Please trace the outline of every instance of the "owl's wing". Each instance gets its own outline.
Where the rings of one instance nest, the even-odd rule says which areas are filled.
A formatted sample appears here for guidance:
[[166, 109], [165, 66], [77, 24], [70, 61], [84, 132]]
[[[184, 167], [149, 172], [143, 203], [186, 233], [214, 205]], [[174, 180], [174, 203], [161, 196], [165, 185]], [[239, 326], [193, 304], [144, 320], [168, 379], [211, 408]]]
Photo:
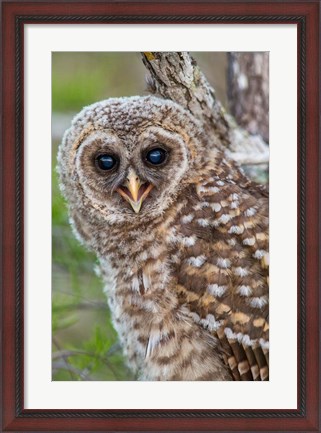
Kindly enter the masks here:
[[181, 302], [187, 305], [194, 319], [218, 337], [225, 362], [229, 367], [235, 380], [268, 380], [268, 338], [269, 329], [268, 318], [269, 314], [268, 303], [268, 268], [269, 264], [268, 245], [268, 194], [251, 184], [237, 184], [234, 180], [218, 178], [213, 172], [208, 181], [204, 180], [195, 185], [177, 224], [176, 229], [185, 240], [177, 270], [177, 291]]

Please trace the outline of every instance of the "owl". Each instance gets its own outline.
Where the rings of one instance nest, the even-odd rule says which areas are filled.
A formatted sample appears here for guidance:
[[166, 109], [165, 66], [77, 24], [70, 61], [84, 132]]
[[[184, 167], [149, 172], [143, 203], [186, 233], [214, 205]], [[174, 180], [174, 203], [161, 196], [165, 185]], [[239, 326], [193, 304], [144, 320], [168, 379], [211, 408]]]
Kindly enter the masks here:
[[226, 156], [217, 137], [207, 135], [198, 120], [175, 102], [152, 96], [108, 99], [84, 108], [74, 119], [70, 128], [66, 131], [58, 151], [58, 168], [61, 190], [67, 202], [71, 222], [75, 235], [86, 247], [95, 252], [104, 283], [112, 318], [129, 365], [140, 380], [167, 381], [187, 380], [192, 381], [268, 380], [269, 327], [268, 291], [268, 194], [265, 189], [249, 181], [235, 163]]

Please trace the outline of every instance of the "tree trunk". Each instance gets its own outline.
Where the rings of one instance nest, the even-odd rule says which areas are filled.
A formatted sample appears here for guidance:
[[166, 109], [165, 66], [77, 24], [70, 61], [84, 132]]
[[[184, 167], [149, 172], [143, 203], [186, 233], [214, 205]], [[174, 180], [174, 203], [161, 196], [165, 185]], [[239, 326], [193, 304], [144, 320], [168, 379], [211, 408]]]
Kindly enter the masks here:
[[266, 52], [262, 53], [228, 53], [228, 90], [229, 108], [231, 113], [239, 125], [247, 130], [251, 135], [260, 135], [267, 143], [269, 140], [269, 53]]

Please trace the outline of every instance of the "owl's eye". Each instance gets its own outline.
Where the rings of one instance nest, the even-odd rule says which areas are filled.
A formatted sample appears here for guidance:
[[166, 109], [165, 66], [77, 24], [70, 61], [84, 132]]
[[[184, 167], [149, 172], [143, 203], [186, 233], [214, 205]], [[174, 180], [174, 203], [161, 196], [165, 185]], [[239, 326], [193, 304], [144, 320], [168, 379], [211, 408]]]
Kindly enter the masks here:
[[114, 168], [118, 162], [117, 158], [112, 155], [106, 154], [100, 154], [96, 159], [96, 163], [97, 165], [100, 169], [105, 171], [110, 170]]
[[150, 164], [155, 165], [160, 165], [160, 164], [164, 163], [167, 157], [167, 151], [161, 148], [157, 148], [149, 151], [146, 155], [146, 159]]

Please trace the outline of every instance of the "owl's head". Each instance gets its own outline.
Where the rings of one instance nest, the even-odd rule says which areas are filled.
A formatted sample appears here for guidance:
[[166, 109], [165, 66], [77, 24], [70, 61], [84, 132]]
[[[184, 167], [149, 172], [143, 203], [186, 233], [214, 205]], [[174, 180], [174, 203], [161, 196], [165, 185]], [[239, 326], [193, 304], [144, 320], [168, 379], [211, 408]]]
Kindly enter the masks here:
[[83, 109], [75, 118], [70, 129], [66, 132], [59, 150], [58, 161], [62, 190], [68, 201], [73, 214], [84, 211], [93, 213], [99, 211], [100, 219], [112, 224], [133, 223], [137, 221], [146, 221], [161, 215], [171, 204], [182, 190], [189, 184], [206, 161], [205, 144], [202, 130], [196, 119], [176, 103], [150, 96], [112, 99], [96, 103]]

